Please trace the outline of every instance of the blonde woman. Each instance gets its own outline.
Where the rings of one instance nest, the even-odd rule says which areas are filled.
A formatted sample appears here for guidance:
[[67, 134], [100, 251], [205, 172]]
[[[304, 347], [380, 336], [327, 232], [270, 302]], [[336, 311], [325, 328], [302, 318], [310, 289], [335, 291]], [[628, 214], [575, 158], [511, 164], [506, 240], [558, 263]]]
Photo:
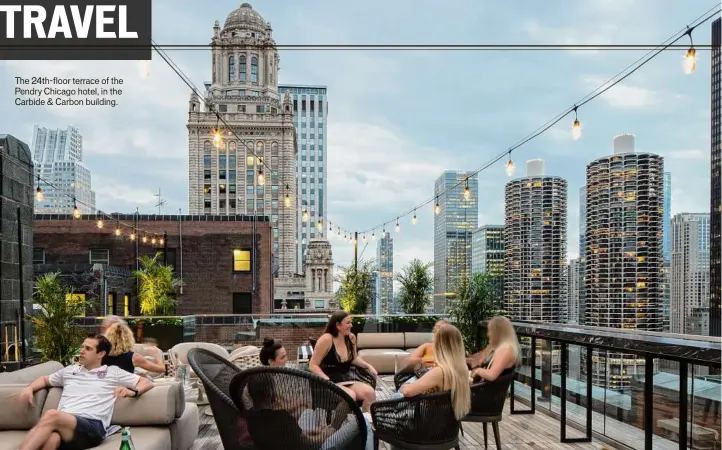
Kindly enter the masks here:
[[403, 385], [399, 390], [399, 394], [405, 397], [410, 397], [440, 391], [451, 391], [453, 411], [457, 420], [461, 420], [470, 410], [471, 397], [468, 368], [465, 363], [465, 351], [461, 333], [455, 326], [446, 324], [437, 330], [433, 344], [433, 350], [436, 362], [436, 366], [419, 379], [413, 383]]
[[112, 366], [116, 366], [128, 372], [135, 373], [135, 367], [139, 367], [153, 374], [161, 374], [165, 373], [165, 366], [163, 361], [149, 361], [140, 354], [133, 351], [135, 344], [133, 333], [128, 326], [122, 323], [115, 323], [108, 328], [106, 335], [111, 344], [111, 350], [102, 360], [102, 365]]
[[499, 377], [515, 370], [520, 361], [520, 350], [517, 336], [511, 322], [506, 317], [496, 316], [489, 321], [487, 335], [489, 343], [484, 352], [485, 356], [480, 364], [482, 367], [472, 370], [471, 375], [473, 379], [480, 378], [487, 381], [494, 381]]

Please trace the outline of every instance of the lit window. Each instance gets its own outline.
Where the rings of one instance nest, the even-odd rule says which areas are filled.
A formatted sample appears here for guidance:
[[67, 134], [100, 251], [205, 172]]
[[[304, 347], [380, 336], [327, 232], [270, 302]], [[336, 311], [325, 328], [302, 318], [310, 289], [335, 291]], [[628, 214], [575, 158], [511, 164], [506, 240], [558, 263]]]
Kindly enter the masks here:
[[251, 269], [251, 251], [246, 250], [233, 249], [233, 272], [249, 272]]

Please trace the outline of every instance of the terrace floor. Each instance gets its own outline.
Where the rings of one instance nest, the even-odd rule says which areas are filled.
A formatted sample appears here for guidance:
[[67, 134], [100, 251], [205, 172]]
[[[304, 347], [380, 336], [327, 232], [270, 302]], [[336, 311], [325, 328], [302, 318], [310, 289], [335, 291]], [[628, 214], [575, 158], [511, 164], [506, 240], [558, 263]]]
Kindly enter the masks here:
[[[596, 441], [589, 443], [575, 443], [563, 444], [559, 442], [560, 423], [555, 419], [539, 412], [533, 415], [510, 415], [507, 402], [504, 417], [500, 424], [501, 442], [504, 449], [511, 450], [566, 449], [603, 449], [607, 447]], [[224, 450], [213, 418], [203, 413], [208, 406], [202, 406], [199, 411], [201, 419], [199, 434], [191, 450]], [[461, 450], [483, 449], [483, 429], [481, 424], [464, 423], [464, 437], [460, 436]], [[380, 376], [377, 391], [377, 398], [382, 399], [386, 398], [394, 391], [393, 384], [385, 381]], [[495, 448], [492, 429], [488, 427], [489, 449]], [[390, 449], [390, 445], [382, 443], [381, 449]]]

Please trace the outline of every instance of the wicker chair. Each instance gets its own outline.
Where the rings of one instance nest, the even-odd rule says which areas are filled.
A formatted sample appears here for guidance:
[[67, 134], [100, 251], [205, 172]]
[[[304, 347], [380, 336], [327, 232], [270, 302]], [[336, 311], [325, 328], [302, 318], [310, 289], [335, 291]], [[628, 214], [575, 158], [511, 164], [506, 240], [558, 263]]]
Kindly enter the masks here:
[[241, 437], [239, 431], [239, 420], [241, 416], [230, 395], [230, 385], [234, 376], [240, 373], [240, 369], [224, 357], [206, 349], [200, 348], [192, 348], [188, 353], [188, 361], [195, 373], [204, 385], [208, 399], [221, 439], [223, 446], [226, 450], [248, 448], [241, 445]]
[[[235, 376], [231, 384], [231, 398], [247, 422], [249, 432], [256, 450], [267, 450], [288, 449], [301, 450], [336, 449], [361, 450], [365, 448], [368, 430], [361, 410], [343, 390], [334, 384], [308, 372], [291, 368], [262, 366], [246, 370]], [[325, 434], [315, 435], [307, 431], [325, 429]]]
[[383, 441], [400, 448], [411, 450], [440, 450], [459, 449], [459, 436], [460, 425], [453, 412], [450, 392], [446, 391], [407, 398], [402, 398], [378, 401], [371, 405], [371, 415], [375, 430], [374, 439], [374, 448], [379, 449], [379, 441]]
[[471, 388], [472, 399], [471, 410], [467, 416], [462, 420], [466, 422], [483, 423], [484, 447], [488, 448], [487, 424], [491, 422], [497, 450], [501, 448], [501, 442], [499, 428], [499, 423], [502, 419], [503, 410], [510, 384], [514, 379], [516, 373], [512, 372], [501, 376], [492, 382], [483, 382], [474, 384]]

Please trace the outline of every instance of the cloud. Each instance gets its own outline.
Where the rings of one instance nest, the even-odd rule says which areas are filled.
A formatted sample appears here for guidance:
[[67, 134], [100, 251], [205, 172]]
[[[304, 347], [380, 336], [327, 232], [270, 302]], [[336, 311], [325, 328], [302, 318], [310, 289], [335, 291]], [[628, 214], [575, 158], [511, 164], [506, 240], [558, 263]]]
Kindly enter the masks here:
[[[522, 30], [529, 38], [538, 43], [553, 45], [581, 46], [594, 45], [608, 45], [613, 43], [611, 37], [618, 33], [619, 29], [618, 26], [612, 23], [604, 23], [588, 28], [581, 26], [576, 27], [558, 26], [546, 26], [536, 20], [531, 20], [522, 23]], [[601, 50], [595, 49], [571, 49], [570, 52], [576, 55], [583, 56], [598, 56]]]
[[[599, 96], [613, 107], [623, 109], [646, 108], [658, 105], [663, 101], [659, 92], [621, 82]], [[604, 84], [608, 80], [600, 77], [591, 77], [587, 76], [582, 78], [583, 83], [588, 87], [595, 88]]]
[[697, 149], [682, 149], [680, 150], [674, 150], [665, 152], [664, 155], [666, 158], [675, 159], [690, 160], [703, 159], [707, 160], [709, 152], [707, 152]]

